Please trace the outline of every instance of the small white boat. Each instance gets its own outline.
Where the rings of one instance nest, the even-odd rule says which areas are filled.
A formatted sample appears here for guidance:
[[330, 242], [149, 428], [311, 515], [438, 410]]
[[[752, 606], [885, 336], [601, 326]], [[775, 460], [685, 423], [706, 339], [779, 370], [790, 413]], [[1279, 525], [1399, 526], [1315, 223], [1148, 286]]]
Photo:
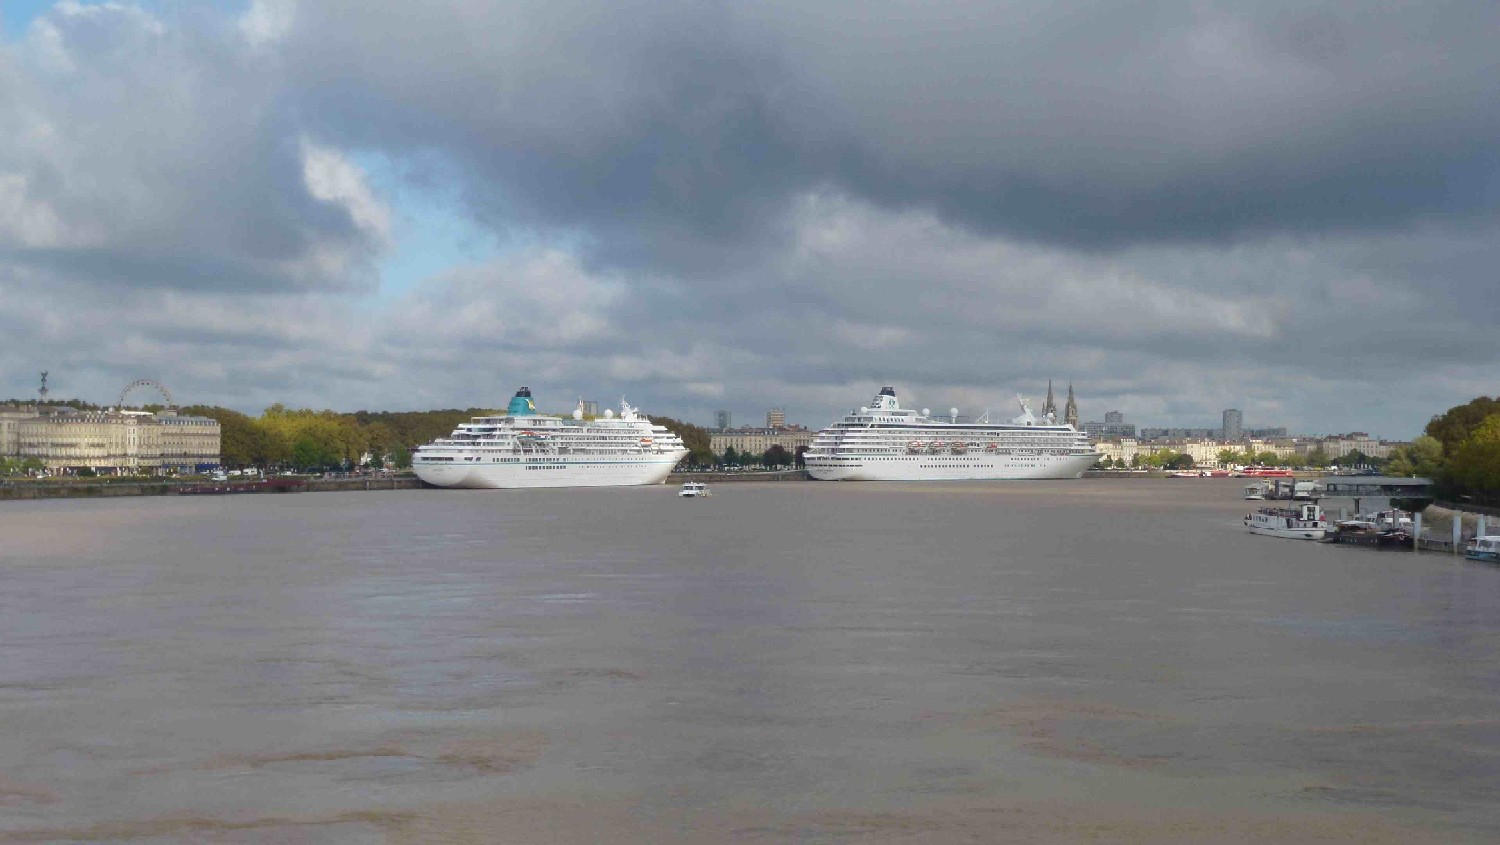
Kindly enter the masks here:
[[1465, 549], [1465, 559], [1495, 563], [1500, 561], [1500, 535], [1484, 535], [1472, 539]]
[[1294, 539], [1321, 540], [1327, 535], [1328, 525], [1318, 504], [1303, 504], [1293, 508], [1262, 508], [1244, 517], [1244, 525], [1253, 533]]
[[699, 482], [688, 482], [684, 484], [679, 492], [679, 497], [687, 497], [698, 498], [710, 496], [710, 491], [706, 484]]

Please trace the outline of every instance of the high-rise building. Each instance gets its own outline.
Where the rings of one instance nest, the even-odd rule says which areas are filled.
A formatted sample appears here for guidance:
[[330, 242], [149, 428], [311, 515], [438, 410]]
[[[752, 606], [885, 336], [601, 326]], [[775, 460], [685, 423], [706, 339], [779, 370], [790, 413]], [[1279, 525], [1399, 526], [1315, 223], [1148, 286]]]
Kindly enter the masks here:
[[727, 410], [718, 410], [715, 414], [715, 428], [722, 430], [729, 429], [732, 424], [731, 413]]
[[766, 428], [777, 429], [785, 427], [785, 416], [784, 409], [778, 408], [773, 408], [767, 411], [766, 418]]
[[1084, 422], [1081, 429], [1093, 439], [1105, 439], [1136, 438], [1136, 424], [1125, 422], [1123, 413], [1118, 411], [1110, 411], [1105, 414], [1105, 420], [1101, 422]]
[[599, 407], [597, 401], [589, 400], [581, 400], [583, 416], [591, 418], [599, 416]]
[[1243, 439], [1243, 417], [1241, 411], [1236, 409], [1225, 409], [1223, 413], [1222, 439], [1226, 441], [1238, 441]]

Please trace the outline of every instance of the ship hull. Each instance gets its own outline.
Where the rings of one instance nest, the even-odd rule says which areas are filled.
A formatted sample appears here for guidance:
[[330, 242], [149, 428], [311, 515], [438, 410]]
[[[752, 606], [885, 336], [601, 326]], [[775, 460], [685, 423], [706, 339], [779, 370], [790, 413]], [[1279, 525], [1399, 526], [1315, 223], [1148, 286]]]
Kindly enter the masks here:
[[1078, 478], [1098, 460], [1098, 454], [1013, 456], [998, 454], [979, 453], [967, 455], [930, 455], [882, 456], [873, 460], [851, 456], [807, 458], [806, 467], [812, 479], [835, 481], [922, 481], [1068, 479]]
[[1246, 526], [1251, 533], [1266, 536], [1305, 540], [1323, 540], [1327, 533], [1326, 528], [1318, 527], [1307, 527], [1289, 528], [1264, 525], [1247, 522]]
[[617, 460], [594, 458], [570, 460], [562, 457], [529, 459], [519, 463], [498, 464], [462, 463], [415, 465], [413, 469], [420, 480], [432, 486], [448, 488], [491, 489], [593, 487], [642, 486], [662, 483], [687, 453], [685, 449], [662, 454]]

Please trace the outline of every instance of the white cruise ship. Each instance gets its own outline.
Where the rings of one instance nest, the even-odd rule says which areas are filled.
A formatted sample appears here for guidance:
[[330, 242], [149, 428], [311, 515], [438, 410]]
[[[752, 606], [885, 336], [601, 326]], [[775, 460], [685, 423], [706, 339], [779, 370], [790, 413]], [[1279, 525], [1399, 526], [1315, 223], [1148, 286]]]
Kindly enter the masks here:
[[413, 469], [422, 482], [441, 487], [480, 488], [507, 488], [605, 486], [630, 486], [662, 483], [688, 451], [677, 434], [648, 420], [622, 400], [619, 417], [607, 410], [603, 417], [585, 421], [581, 408], [569, 418], [537, 414], [529, 388], [523, 386], [511, 401], [505, 415], [477, 417], [459, 427], [447, 437], [419, 447], [413, 455]]
[[928, 480], [1077, 478], [1100, 458], [1085, 434], [1068, 424], [1058, 424], [1050, 415], [1037, 419], [1022, 399], [1021, 415], [1007, 424], [990, 424], [985, 417], [976, 422], [961, 421], [955, 409], [948, 418], [934, 418], [923, 412], [900, 408], [893, 387], [883, 387], [870, 407], [859, 408], [819, 434], [803, 458], [812, 478], [822, 480]]

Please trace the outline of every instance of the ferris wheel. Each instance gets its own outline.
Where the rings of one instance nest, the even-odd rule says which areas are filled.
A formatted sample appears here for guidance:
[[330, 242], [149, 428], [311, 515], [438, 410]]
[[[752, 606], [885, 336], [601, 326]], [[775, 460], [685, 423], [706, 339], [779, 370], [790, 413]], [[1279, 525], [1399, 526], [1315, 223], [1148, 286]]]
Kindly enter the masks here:
[[124, 409], [127, 397], [132, 391], [138, 388], [152, 388], [159, 392], [164, 399], [165, 406], [169, 408], [175, 407], [172, 397], [168, 389], [158, 381], [147, 379], [137, 379], [125, 387], [120, 394], [116, 407]]

